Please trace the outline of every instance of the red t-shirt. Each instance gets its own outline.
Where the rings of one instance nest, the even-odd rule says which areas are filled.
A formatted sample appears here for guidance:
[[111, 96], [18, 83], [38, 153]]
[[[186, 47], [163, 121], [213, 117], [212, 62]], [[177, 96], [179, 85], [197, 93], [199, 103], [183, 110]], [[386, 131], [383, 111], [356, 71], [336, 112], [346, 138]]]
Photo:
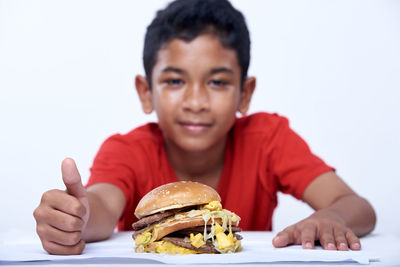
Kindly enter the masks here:
[[[263, 113], [259, 113], [236, 119], [235, 124], [228, 134], [223, 170], [217, 190], [221, 197], [223, 207], [236, 213], [241, 217], [240, 227], [244, 230], [272, 230], [272, 215], [277, 203], [277, 192], [281, 191], [290, 194], [299, 199], [308, 185], [319, 175], [333, 169], [312, 153], [302, 138], [289, 128], [288, 119], [275, 114]], [[104, 142], [95, 158], [87, 186], [103, 182], [112, 184], [120, 188], [126, 197], [126, 207], [118, 223], [118, 230], [132, 230], [131, 224], [138, 219], [134, 216], [134, 211], [139, 201], [147, 192], [156, 187], [166, 183], [178, 181], [177, 177], [169, 161], [165, 150], [163, 136], [157, 123], [150, 123], [139, 127], [124, 135], [118, 134], [110, 137]]]

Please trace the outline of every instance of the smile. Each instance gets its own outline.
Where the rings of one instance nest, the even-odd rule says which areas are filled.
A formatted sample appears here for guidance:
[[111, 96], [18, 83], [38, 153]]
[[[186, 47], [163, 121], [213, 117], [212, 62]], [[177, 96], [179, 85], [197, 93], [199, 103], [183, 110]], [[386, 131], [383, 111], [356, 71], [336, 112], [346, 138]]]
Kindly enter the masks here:
[[179, 122], [179, 125], [186, 131], [190, 133], [201, 133], [206, 131], [211, 128], [212, 124], [210, 123], [203, 123], [185, 122]]

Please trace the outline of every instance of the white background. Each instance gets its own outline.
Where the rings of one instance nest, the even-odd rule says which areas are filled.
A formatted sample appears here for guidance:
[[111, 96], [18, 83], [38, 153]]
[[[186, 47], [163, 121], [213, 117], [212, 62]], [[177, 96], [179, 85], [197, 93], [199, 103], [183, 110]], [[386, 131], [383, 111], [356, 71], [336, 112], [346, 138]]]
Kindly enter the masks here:
[[[86, 181], [93, 158], [103, 140], [116, 132], [124, 133], [146, 122], [156, 120], [155, 114], [147, 116], [142, 113], [133, 83], [135, 74], [144, 74], [141, 58], [144, 32], [157, 10], [165, 6], [168, 1], [93, 1], [36, 1], [0, 0], [0, 206], [1, 210], [0, 231], [22, 230], [34, 231], [35, 225], [32, 213], [44, 191], [54, 188], [63, 188], [60, 173], [60, 163], [65, 156], [73, 157], [77, 163], [84, 181]], [[252, 39], [252, 58], [249, 74], [258, 77], [257, 87], [251, 106], [251, 112], [262, 111], [277, 112], [288, 117], [293, 128], [306, 139], [313, 151], [337, 169], [338, 174], [357, 192], [371, 201], [378, 214], [377, 232], [400, 234], [399, 198], [400, 180], [399, 170], [400, 133], [398, 116], [400, 112], [400, 1], [258, 1], [236, 0], [232, 3], [246, 15]], [[311, 208], [289, 196], [280, 195], [280, 203], [274, 217], [274, 230], [279, 230], [310, 214]]]

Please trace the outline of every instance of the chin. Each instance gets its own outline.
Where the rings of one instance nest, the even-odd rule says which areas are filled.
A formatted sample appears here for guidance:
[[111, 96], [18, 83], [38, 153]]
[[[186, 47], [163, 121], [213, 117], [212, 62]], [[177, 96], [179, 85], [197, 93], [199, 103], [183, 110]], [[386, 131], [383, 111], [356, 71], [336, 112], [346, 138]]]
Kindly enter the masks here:
[[173, 147], [177, 148], [182, 151], [184, 151], [190, 153], [197, 153], [206, 152], [216, 147], [221, 143], [217, 141], [212, 141], [205, 137], [191, 137], [182, 136], [178, 137], [174, 137], [174, 140], [170, 139], [166, 142], [168, 146], [172, 145]]

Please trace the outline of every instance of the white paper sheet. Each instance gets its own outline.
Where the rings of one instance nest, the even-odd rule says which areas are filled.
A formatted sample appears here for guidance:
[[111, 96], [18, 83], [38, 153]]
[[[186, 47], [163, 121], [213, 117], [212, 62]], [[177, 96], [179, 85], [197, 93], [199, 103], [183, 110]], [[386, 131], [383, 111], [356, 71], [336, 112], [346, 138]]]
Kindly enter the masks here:
[[361, 264], [366, 264], [379, 258], [367, 251], [326, 251], [319, 248], [312, 250], [304, 250], [299, 246], [293, 246], [285, 248], [276, 249], [271, 245], [271, 241], [274, 235], [269, 232], [242, 232], [243, 240], [242, 239], [243, 252], [232, 254], [220, 254], [212, 255], [208, 254], [176, 256], [159, 254], [137, 253], [134, 252], [134, 243], [129, 232], [115, 234], [111, 239], [106, 241], [87, 244], [83, 255], [65, 256], [48, 255], [42, 248], [39, 240], [29, 241], [29, 242], [19, 239], [11, 241], [3, 240], [0, 245], [0, 263], [15, 262], [38, 261], [56, 261], [63, 262], [67, 261], [84, 263], [84, 259], [124, 259], [131, 263], [154, 263], [158, 262], [172, 264], [218, 264], [241, 263], [260, 263], [283, 262], [353, 262]]

